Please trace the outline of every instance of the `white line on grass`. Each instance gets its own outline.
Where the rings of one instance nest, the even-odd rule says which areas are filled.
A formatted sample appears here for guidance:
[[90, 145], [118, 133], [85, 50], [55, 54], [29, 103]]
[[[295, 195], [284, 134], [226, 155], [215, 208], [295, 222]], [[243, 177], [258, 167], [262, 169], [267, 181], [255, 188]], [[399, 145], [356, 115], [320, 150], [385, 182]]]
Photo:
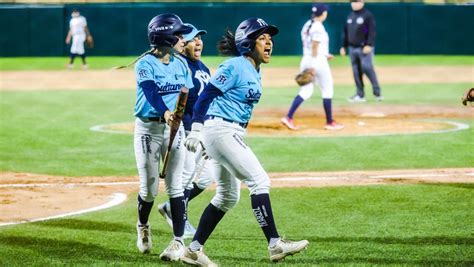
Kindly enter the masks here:
[[55, 184], [47, 183], [25, 184], [0, 184], [0, 188], [7, 188], [11, 187], [16, 188], [39, 187], [60, 187], [60, 186], [64, 187], [85, 186], [113, 186], [128, 185], [132, 185], [140, 183], [138, 182], [99, 182], [95, 183], [73, 183]]
[[[384, 175], [370, 176], [370, 178], [376, 179], [383, 178], [381, 179], [400, 178], [408, 178], [427, 177], [449, 177], [454, 175], [452, 174], [403, 174], [395, 175], [397, 174], [393, 175]], [[472, 176], [474, 175], [474, 173], [465, 173], [461, 174], [458, 174], [456, 175]]]
[[[421, 119], [420, 121], [439, 123], [444, 123], [453, 126], [452, 128], [441, 130], [435, 130], [423, 132], [405, 133], [381, 133], [357, 134], [353, 135], [331, 136], [302, 135], [297, 137], [327, 138], [346, 137], [356, 137], [379, 136], [384, 136], [407, 135], [432, 134], [446, 133], [451, 132], [465, 130], [470, 128], [468, 124], [457, 122], [439, 119]], [[116, 129], [110, 129], [110, 126], [129, 124], [132, 124], [129, 122], [124, 122], [122, 123], [114, 123], [98, 125], [91, 127], [90, 130], [92, 131], [108, 133], [117, 134], [134, 134], [131, 132], [126, 130]], [[270, 138], [283, 138], [287, 136], [267, 136]], [[259, 134], [254, 134], [251, 136], [266, 136]]]
[[110, 129], [110, 126], [121, 125], [128, 124], [132, 124], [129, 122], [123, 122], [121, 123], [114, 123], [98, 125], [94, 126], [90, 128], [91, 131], [102, 132], [106, 133], [119, 134], [128, 134], [126, 135], [132, 134], [132, 132], [125, 130], [114, 129]]
[[[369, 179], [381, 179], [402, 178], [406, 178], [429, 177], [451, 177], [455, 174], [440, 174], [436, 173], [420, 174], [415, 173], [413, 174], [409, 174], [379, 175], [375, 175], [363, 176], [355, 178], [351, 178], [349, 174], [345, 177], [338, 176], [334, 177], [288, 177], [274, 178], [270, 180], [285, 181], [283, 182], [290, 181], [309, 181], [332, 180], [346, 180]], [[465, 176], [474, 176], [474, 173], [460, 173], [454, 175]]]
[[54, 219], [61, 218], [69, 216], [82, 214], [90, 212], [97, 211], [113, 207], [122, 203], [127, 199], [127, 195], [122, 193], [115, 193], [111, 196], [112, 200], [102, 205], [87, 209], [85, 209], [68, 213], [47, 217], [35, 219], [16, 222], [14, 222], [0, 223], [0, 227], [3, 226], [20, 224], [33, 222], [44, 221]]

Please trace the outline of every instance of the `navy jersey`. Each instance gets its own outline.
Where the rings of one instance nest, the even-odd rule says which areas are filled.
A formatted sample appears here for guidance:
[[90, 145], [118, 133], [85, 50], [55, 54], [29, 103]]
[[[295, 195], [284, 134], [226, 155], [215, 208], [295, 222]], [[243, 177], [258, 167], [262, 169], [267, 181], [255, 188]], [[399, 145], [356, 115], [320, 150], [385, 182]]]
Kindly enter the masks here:
[[191, 126], [192, 122], [191, 121], [193, 114], [193, 108], [200, 94], [204, 88], [209, 82], [211, 77], [209, 69], [205, 65], [202, 61], [198, 60], [199, 61], [193, 61], [188, 58], [184, 56], [182, 57], [186, 59], [189, 68], [191, 72], [192, 81], [194, 85], [194, 87], [190, 89], [185, 109], [185, 112], [182, 120], [185, 130], [191, 130]]
[[342, 40], [342, 46], [345, 47], [351, 46], [356, 47], [362, 47], [366, 45], [374, 46], [375, 42], [376, 29], [375, 26], [375, 20], [371, 12], [365, 9], [360, 10], [351, 12], [346, 20], [346, 24], [344, 28]]

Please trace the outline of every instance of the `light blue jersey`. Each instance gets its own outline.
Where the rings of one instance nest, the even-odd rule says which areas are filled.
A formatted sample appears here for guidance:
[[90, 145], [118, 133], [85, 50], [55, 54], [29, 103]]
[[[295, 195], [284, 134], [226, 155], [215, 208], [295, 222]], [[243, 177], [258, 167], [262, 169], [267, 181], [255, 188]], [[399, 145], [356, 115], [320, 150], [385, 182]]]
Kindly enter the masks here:
[[163, 117], [164, 113], [156, 110], [147, 99], [140, 83], [147, 81], [152, 81], [157, 85], [156, 90], [158, 90], [158, 95], [162, 97], [163, 101], [167, 108], [169, 110], [173, 112], [175, 110], [178, 93], [180, 92], [180, 88], [184, 86], [190, 89], [193, 85], [192, 78], [185, 59], [179, 59], [174, 56], [172, 56], [168, 64], [164, 64], [152, 54], [148, 54], [139, 60], [135, 65], [135, 73], [137, 85], [137, 98], [134, 111], [134, 115], [140, 118]]
[[242, 123], [246, 123], [250, 120], [254, 106], [259, 101], [262, 92], [261, 81], [261, 75], [250, 62], [245, 57], [241, 56], [225, 60], [219, 67], [216, 73], [211, 79], [210, 83], [223, 92], [223, 95], [215, 97], [208, 108], [207, 115], [211, 115]]

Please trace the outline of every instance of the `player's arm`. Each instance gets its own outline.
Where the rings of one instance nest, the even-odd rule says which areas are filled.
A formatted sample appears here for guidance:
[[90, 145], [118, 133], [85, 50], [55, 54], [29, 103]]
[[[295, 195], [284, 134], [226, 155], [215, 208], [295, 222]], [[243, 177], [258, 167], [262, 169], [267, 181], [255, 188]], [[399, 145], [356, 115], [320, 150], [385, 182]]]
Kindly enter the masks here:
[[89, 30], [87, 25], [86, 27], [85, 25], [84, 30], [86, 34], [86, 36], [90, 36], [91, 35]]
[[153, 80], [148, 80], [144, 81], [141, 81], [139, 85], [142, 89], [147, 100], [151, 105], [158, 113], [168, 115], [168, 116], [171, 114], [165, 114], [166, 112], [170, 113], [167, 107], [164, 102], [162, 97], [158, 92], [158, 88], [156, 84]]
[[342, 33], [342, 42], [340, 50], [340, 55], [345, 56], [346, 54], [346, 50], [349, 44], [348, 43], [348, 25], [346, 22], [343, 30]]
[[201, 132], [207, 111], [212, 100], [216, 97], [224, 94], [221, 90], [215, 87], [212, 83], [208, 83], [201, 94], [199, 96], [194, 107], [194, 112], [192, 120], [191, 132], [188, 136], [185, 141], [185, 145], [188, 150], [192, 152], [196, 152], [199, 146], [204, 147], [201, 141], [202, 139]]
[[71, 30], [69, 30], [65, 40], [65, 43], [68, 44], [71, 42], [72, 34]]
[[215, 98], [218, 96], [222, 96], [223, 92], [219, 89], [215, 87], [212, 83], [208, 83], [205, 87], [203, 91], [199, 96], [194, 106], [192, 122], [195, 123], [203, 123], [208, 109], [209, 109], [210, 104], [213, 100]]
[[368, 33], [366, 45], [373, 47], [375, 43], [376, 29], [375, 20], [372, 14], [369, 14], [367, 17], [366, 24], [368, 29]]
[[312, 44], [312, 56], [314, 60], [318, 55], [318, 51], [319, 43], [318, 41], [314, 41], [313, 39]]

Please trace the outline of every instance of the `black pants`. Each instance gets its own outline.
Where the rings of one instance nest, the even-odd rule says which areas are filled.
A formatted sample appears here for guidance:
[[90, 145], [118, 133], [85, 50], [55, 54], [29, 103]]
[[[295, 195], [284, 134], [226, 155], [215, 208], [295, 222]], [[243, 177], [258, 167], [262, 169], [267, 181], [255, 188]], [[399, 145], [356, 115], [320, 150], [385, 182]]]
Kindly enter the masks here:
[[381, 95], [380, 88], [375, 71], [373, 65], [373, 57], [374, 55], [373, 50], [371, 53], [365, 54], [362, 51], [362, 47], [349, 47], [349, 53], [351, 61], [354, 78], [356, 84], [357, 90], [357, 94], [361, 97], [365, 97], [363, 78], [362, 78], [364, 73], [370, 81], [372, 85], [373, 93], [376, 97]]

